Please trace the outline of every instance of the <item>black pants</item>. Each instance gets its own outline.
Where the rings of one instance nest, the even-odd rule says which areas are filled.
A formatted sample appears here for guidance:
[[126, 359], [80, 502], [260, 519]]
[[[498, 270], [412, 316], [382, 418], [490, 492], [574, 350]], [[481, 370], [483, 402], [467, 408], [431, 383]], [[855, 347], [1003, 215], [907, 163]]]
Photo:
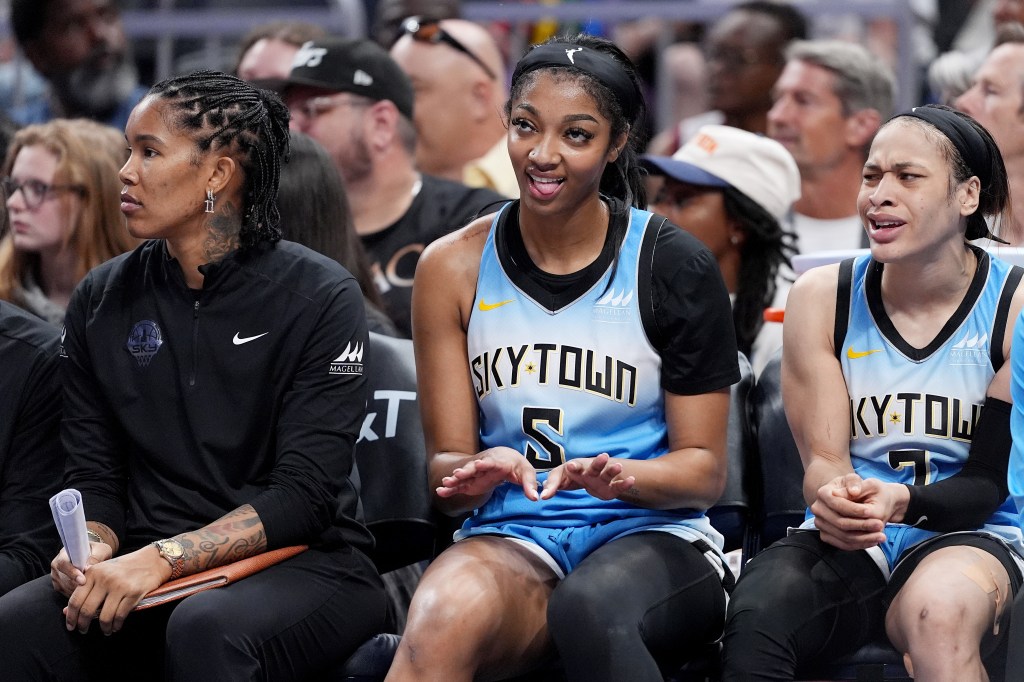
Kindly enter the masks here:
[[667, 669], [678, 668], [693, 652], [718, 639], [724, 621], [725, 597], [721, 579], [707, 560], [691, 543], [664, 532], [645, 532], [626, 536], [608, 543], [593, 552], [555, 588], [548, 606], [548, 627], [563, 662], [567, 679], [580, 682], [663, 681], [659, 663]]
[[6, 680], [161, 680], [299, 680], [345, 660], [360, 644], [384, 628], [387, 597], [372, 563], [363, 554], [347, 548], [326, 552], [313, 549], [231, 585], [201, 593], [172, 604], [130, 614], [120, 632], [106, 638], [95, 622], [86, 635], [66, 631], [62, 610], [68, 598], [53, 591], [49, 576], [34, 580], [0, 598], [0, 677]]
[[[935, 536], [904, 552], [896, 566], [888, 583], [865, 551], [846, 552], [823, 542], [817, 532], [800, 532], [778, 541], [752, 560], [745, 569], [730, 601], [723, 643], [723, 682], [759, 680], [792, 680], [803, 665], [834, 660], [885, 634], [885, 612], [920, 562], [931, 553], [948, 546], [974, 546], [990, 554], [1001, 562], [1010, 580], [1011, 597], [1019, 592], [1023, 579], [1007, 546], [983, 533], [957, 533]], [[989, 631], [979, 645], [992, 681], [1001, 680], [1006, 638]], [[1005, 633], [1009, 620], [1008, 608], [1003, 614], [998, 630]]]
[[758, 680], [793, 680], [801, 663], [819, 660], [827, 661], [852, 652], [884, 632], [885, 605], [883, 599], [887, 586], [882, 573], [866, 553], [844, 551], [822, 542], [816, 532], [801, 532], [779, 540], [749, 562], [742, 573], [730, 600], [723, 644], [723, 682]]

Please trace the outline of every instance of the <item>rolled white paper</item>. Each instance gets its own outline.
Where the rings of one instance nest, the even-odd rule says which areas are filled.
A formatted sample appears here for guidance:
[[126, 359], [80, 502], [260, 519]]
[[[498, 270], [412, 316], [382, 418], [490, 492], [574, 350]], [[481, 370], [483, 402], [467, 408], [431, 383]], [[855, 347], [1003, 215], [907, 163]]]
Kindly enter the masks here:
[[90, 550], [83, 504], [81, 494], [76, 489], [66, 489], [52, 496], [49, 501], [54, 520], [62, 542], [73, 565], [82, 571], [87, 565], [87, 561], [90, 555]]

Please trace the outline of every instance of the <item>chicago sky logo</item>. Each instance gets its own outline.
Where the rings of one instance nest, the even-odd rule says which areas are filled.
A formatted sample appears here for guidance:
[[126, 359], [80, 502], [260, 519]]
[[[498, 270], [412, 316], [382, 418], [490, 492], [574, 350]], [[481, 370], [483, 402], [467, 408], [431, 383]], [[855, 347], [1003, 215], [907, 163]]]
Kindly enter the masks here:
[[627, 290], [618, 291], [611, 289], [594, 304], [592, 315], [593, 320], [597, 322], [616, 323], [627, 323], [633, 319], [633, 311], [630, 305], [634, 296], [634, 290]]
[[138, 322], [133, 326], [125, 346], [128, 351], [136, 360], [140, 367], [146, 367], [159, 350], [163, 343], [162, 334], [160, 329], [156, 322], [149, 320], [143, 320]]
[[953, 345], [949, 352], [949, 361], [951, 365], [987, 365], [990, 356], [987, 333], [980, 335], [976, 333], [971, 337], [969, 330], [963, 337]]
[[362, 343], [357, 343], [349, 342], [346, 346], [344, 351], [334, 360], [330, 363], [329, 374], [336, 375], [356, 374], [361, 375], [363, 372], [363, 364], [362, 362], [364, 347]]

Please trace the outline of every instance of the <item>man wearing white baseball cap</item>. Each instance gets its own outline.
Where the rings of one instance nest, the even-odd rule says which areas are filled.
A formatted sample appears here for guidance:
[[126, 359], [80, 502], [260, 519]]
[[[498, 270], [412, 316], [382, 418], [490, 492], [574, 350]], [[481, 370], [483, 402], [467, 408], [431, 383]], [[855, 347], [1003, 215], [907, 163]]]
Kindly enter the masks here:
[[664, 181], [650, 208], [698, 237], [714, 253], [733, 302], [733, 315], [739, 348], [750, 358], [756, 374], [781, 345], [781, 324], [763, 324], [763, 310], [770, 306], [783, 307], [790, 283], [788, 262], [795, 249], [795, 235], [781, 227], [791, 206], [800, 196], [800, 176], [795, 161], [782, 145], [768, 138], [728, 126], [706, 125], [671, 157], [643, 156], [641, 162], [654, 175], [664, 176]]

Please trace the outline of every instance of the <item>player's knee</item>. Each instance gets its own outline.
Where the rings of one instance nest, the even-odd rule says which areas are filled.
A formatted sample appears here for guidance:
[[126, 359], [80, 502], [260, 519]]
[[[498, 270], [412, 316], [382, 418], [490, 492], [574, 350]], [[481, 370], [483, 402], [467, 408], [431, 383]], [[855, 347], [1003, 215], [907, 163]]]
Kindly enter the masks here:
[[602, 637], [606, 638], [627, 627], [632, 627], [635, 632], [639, 626], [639, 620], [634, 617], [631, 625], [624, 622], [632, 611], [629, 607], [618, 602], [614, 592], [580, 581], [566, 580], [559, 584], [550, 597], [547, 610], [548, 627], [556, 638], [570, 637], [576, 639], [591, 639], [591, 633], [600, 633]]
[[975, 629], [972, 624], [976, 619], [973, 613], [984, 607], [983, 595], [954, 590], [936, 590], [922, 586], [908, 584], [900, 593], [898, 601], [893, 605], [894, 611], [887, 619], [887, 631], [891, 640], [897, 643], [904, 643], [911, 654], [915, 651], [931, 651], [938, 647], [947, 654], [955, 656], [959, 651], [977, 651], [978, 641], [969, 634]]
[[420, 659], [431, 651], [451, 650], [453, 646], [469, 645], [477, 633], [488, 631], [494, 620], [489, 615], [493, 610], [494, 595], [489, 595], [485, 586], [475, 575], [469, 574], [456, 579], [445, 578], [422, 581], [414, 594], [403, 636], [403, 646], [414, 647]]
[[758, 565], [750, 564], [731, 595], [728, 608], [726, 628], [734, 630], [738, 628], [751, 629], [755, 632], [764, 632], [777, 629], [793, 619], [781, 618], [779, 614], [794, 614], [808, 603], [808, 582], [812, 579], [805, 571], [784, 561], [762, 562]]

